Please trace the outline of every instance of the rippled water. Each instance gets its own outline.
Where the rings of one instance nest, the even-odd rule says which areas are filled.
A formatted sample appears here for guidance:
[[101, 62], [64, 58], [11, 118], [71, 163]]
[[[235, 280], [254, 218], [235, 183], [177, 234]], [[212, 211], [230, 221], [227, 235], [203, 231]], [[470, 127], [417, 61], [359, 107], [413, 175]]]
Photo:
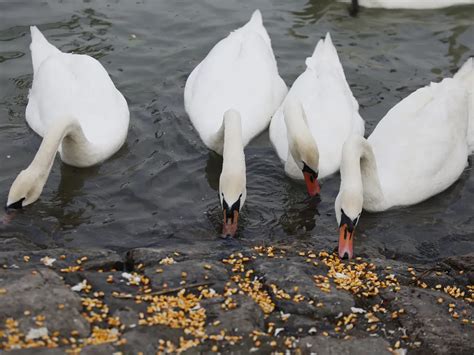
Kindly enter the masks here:
[[[276, 54], [280, 73], [289, 86], [304, 68], [304, 59], [311, 54], [318, 39], [330, 30], [349, 82], [358, 101], [369, 134], [390, 107], [416, 89], [453, 73], [470, 56], [474, 55], [474, 8], [469, 6], [432, 11], [401, 11], [363, 10], [357, 18], [349, 18], [346, 5], [327, 1], [220, 1], [67, 1], [51, 1], [46, 2], [20, 1], [0, 2], [0, 201], [6, 201], [10, 185], [18, 173], [30, 163], [41, 140], [27, 125], [24, 116], [32, 74], [29, 46], [29, 25], [37, 24], [49, 40], [62, 50], [89, 54], [99, 59], [130, 104], [131, 124], [126, 144], [112, 159], [97, 167], [82, 169], [66, 166], [57, 158], [40, 200], [21, 213], [8, 225], [0, 225], [0, 237], [14, 234], [44, 247], [62, 246], [105, 247], [119, 250], [148, 246], [227, 248], [228, 244], [260, 242], [286, 244], [336, 246], [337, 239], [333, 205], [339, 184], [338, 174], [324, 181], [321, 198], [316, 201], [308, 199], [303, 185], [286, 177], [265, 132], [246, 148], [248, 196], [237, 241], [224, 241], [217, 238], [221, 220], [217, 192], [222, 158], [207, 150], [190, 124], [183, 107], [183, 91], [186, 77], [218, 40], [247, 21], [255, 8], [260, 8]], [[474, 250], [474, 175], [469, 166], [458, 182], [445, 192], [417, 206], [375, 214], [364, 213], [356, 240], [356, 252], [360, 255], [375, 250], [390, 258], [425, 261]]]

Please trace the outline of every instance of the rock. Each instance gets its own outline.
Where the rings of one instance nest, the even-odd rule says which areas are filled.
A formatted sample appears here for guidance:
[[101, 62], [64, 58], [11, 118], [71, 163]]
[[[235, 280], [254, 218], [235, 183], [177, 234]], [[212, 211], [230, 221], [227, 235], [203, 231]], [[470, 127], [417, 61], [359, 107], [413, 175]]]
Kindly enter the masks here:
[[[351, 294], [345, 291], [336, 289], [334, 283], [331, 292], [327, 293], [318, 288], [314, 282], [313, 275], [320, 274], [326, 274], [325, 267], [321, 266], [315, 267], [297, 259], [289, 258], [284, 259], [262, 260], [256, 260], [255, 269], [258, 275], [262, 276], [267, 286], [274, 284], [280, 289], [291, 295], [302, 294], [306, 300], [298, 303], [291, 300], [280, 299], [273, 297], [280, 310], [286, 313], [298, 314], [303, 316], [320, 317], [336, 316], [341, 312], [346, 313], [350, 313], [350, 308], [354, 306], [354, 300]], [[315, 307], [318, 302], [323, 302], [323, 307]], [[312, 305], [308, 303], [308, 299], [315, 301]], [[293, 291], [296, 286], [299, 291]]]
[[159, 263], [162, 259], [166, 257], [171, 256], [176, 260], [184, 260], [183, 256], [179, 257], [175, 255], [174, 256], [172, 251], [164, 249], [150, 248], [139, 248], [130, 250], [126, 254], [126, 263], [129, 269], [134, 270], [137, 265], [142, 264], [145, 266], [155, 265]]
[[[116, 253], [110, 250], [104, 249], [66, 249], [59, 248], [55, 249], [48, 249], [29, 251], [14, 251], [0, 252], [0, 265], [6, 265], [9, 267], [15, 265], [22, 269], [41, 267], [45, 266], [41, 259], [47, 257], [56, 259], [51, 268], [58, 271], [63, 268], [80, 265], [85, 270], [98, 270], [100, 269], [109, 270], [114, 268], [119, 269], [123, 268], [123, 263], [121, 257]], [[86, 261], [79, 261], [83, 257], [87, 257]], [[29, 260], [25, 261], [25, 256]]]
[[157, 354], [158, 344], [160, 339], [172, 341], [175, 344], [179, 344], [179, 340], [180, 336], [183, 336], [183, 331], [179, 329], [174, 329], [164, 326], [157, 325], [159, 326], [137, 326], [136, 328], [126, 331], [123, 337], [127, 342], [122, 348], [124, 354], [136, 354], [141, 351], [145, 354]]
[[[116, 315], [114, 314], [131, 311], [137, 317], [139, 312], [146, 312], [146, 304], [144, 303], [137, 304], [134, 299], [134, 297], [137, 293], [139, 287], [135, 285], [130, 285], [126, 279], [122, 277], [122, 272], [99, 272], [88, 271], [84, 272], [65, 274], [66, 283], [73, 285], [82, 280], [87, 280], [87, 283], [91, 285], [92, 289], [91, 292], [98, 291], [103, 291], [104, 295], [103, 300], [108, 307], [111, 314]], [[132, 295], [133, 297], [129, 299], [125, 298], [117, 298], [112, 295], [113, 292]], [[130, 313], [128, 320], [133, 324], [138, 324]], [[112, 283], [107, 281], [111, 275], [112, 279]]]
[[117, 350], [110, 344], [101, 344], [99, 345], [90, 345], [86, 346], [81, 350], [80, 354], [83, 355], [101, 355], [112, 354], [116, 352]]
[[442, 264], [449, 266], [453, 272], [451, 273], [456, 282], [464, 285], [470, 285], [474, 284], [474, 253], [469, 253], [469, 254], [454, 256], [447, 258], [443, 260]]
[[375, 355], [392, 354], [388, 350], [390, 344], [381, 338], [375, 337], [371, 337], [356, 339], [352, 338], [347, 340], [340, 339], [322, 336], [313, 336], [315, 337], [308, 336], [299, 340], [299, 347], [304, 354], [333, 355]]
[[[232, 297], [237, 302], [237, 308], [230, 310], [224, 310], [221, 306], [223, 299], [221, 298], [214, 299], [212, 298], [201, 302], [201, 306], [205, 307], [208, 320], [208, 324], [206, 331], [210, 334], [216, 334], [223, 330], [231, 331], [228, 334], [249, 334], [254, 330], [263, 330], [265, 325], [263, 312], [259, 306], [249, 297], [244, 295], [236, 295]], [[214, 326], [213, 324], [217, 319], [220, 323]]]
[[[405, 314], [400, 315], [399, 320], [403, 328], [405, 328], [408, 335], [412, 341], [421, 341], [421, 345], [424, 352], [438, 354], [472, 354], [474, 351], [474, 346], [470, 339], [472, 338], [472, 325], [462, 325], [461, 318], [455, 319], [448, 313], [448, 303], [453, 303], [456, 305], [455, 310], [458, 312], [465, 310], [469, 313], [466, 318], [471, 319], [472, 315], [472, 309], [463, 301], [454, 299], [444, 293], [427, 289], [423, 289], [411, 287], [402, 289], [391, 302], [391, 308], [396, 309], [404, 308]], [[446, 300], [441, 304], [437, 304], [437, 299], [441, 297]]]
[[13, 233], [8, 233], [10, 234], [0, 236], [0, 250], [3, 252], [15, 251], [26, 250], [30, 251], [39, 249], [39, 247], [29, 241], [24, 239], [21, 234]]
[[186, 245], [178, 244], [172, 247], [168, 246], [161, 248], [138, 248], [130, 250], [126, 254], [126, 264], [129, 269], [134, 270], [136, 266], [142, 264], [145, 266], [157, 266], [163, 258], [172, 257], [176, 262], [194, 259], [208, 261], [219, 261], [223, 258], [228, 257], [232, 252], [237, 251], [243, 252], [248, 250], [236, 243], [234, 239], [224, 239], [221, 241], [222, 247], [213, 249], [206, 243], [197, 243], [190, 245], [188, 242]]
[[[5, 294], [0, 295], [0, 314], [3, 319], [10, 317], [18, 321], [20, 330], [27, 335], [31, 328], [41, 327], [35, 323], [34, 317], [40, 315], [45, 316], [44, 325], [50, 332], [58, 331], [68, 335], [74, 330], [78, 331], [80, 336], [87, 336], [90, 330], [89, 324], [80, 314], [82, 307], [80, 297], [72, 291], [69, 286], [64, 283], [55, 272], [45, 268], [40, 268], [33, 275], [32, 270], [0, 270], [0, 288], [5, 289]], [[59, 303], [65, 306], [63, 310], [58, 309]], [[25, 315], [25, 310], [31, 314]]]
[[[387, 259], [381, 258], [373, 258], [366, 261], [371, 262], [377, 266], [377, 273], [381, 275], [386, 276], [393, 274], [401, 285], [413, 285], [412, 274], [407, 270], [410, 266], [415, 268], [417, 271], [418, 267], [414, 265], [409, 266], [405, 263], [394, 260]], [[424, 265], [423, 268], [427, 268]]]
[[125, 305], [121, 307], [116, 309], [112, 314], [113, 317], [119, 317], [120, 320], [122, 324], [124, 324], [127, 328], [134, 327], [138, 324], [139, 318], [137, 311], [130, 307]]
[[[156, 290], [162, 290], [165, 283], [168, 288], [173, 288], [200, 283], [207, 283], [218, 292], [222, 292], [225, 284], [229, 279], [229, 277], [226, 269], [221, 262], [211, 261], [186, 260], [170, 265], [157, 265], [154, 267], [145, 268], [144, 274], [150, 279], [152, 287]], [[162, 269], [162, 272], [157, 272], [156, 269]], [[181, 282], [185, 280], [185, 284]]]
[[65, 353], [65, 349], [57, 348], [50, 348], [52, 349], [44, 348], [32, 348], [30, 349], [22, 349], [7, 351], [9, 352], [5, 354], [14, 355], [64, 355]]
[[458, 271], [460, 271], [469, 272], [474, 271], [474, 253], [469, 253], [469, 254], [453, 256], [445, 259], [442, 262], [450, 266], [454, 269]]

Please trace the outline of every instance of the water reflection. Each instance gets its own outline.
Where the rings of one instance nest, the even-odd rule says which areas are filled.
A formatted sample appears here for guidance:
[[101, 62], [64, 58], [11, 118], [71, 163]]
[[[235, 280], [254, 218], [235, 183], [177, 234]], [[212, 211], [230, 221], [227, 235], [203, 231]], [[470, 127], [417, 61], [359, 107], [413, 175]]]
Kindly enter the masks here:
[[452, 66], [451, 70], [453, 74], [457, 71], [462, 64], [461, 59], [465, 57], [465, 54], [472, 50], [458, 41], [458, 37], [460, 36], [470, 29], [470, 25], [465, 25], [461, 26], [457, 26], [453, 28], [451, 34], [446, 40], [449, 44], [448, 51], [448, 55], [452, 58], [451, 62]]
[[210, 187], [215, 191], [219, 191], [219, 180], [222, 169], [223, 160], [222, 156], [212, 151], [209, 151], [208, 156], [207, 162], [205, 170], [206, 177]]
[[[320, 201], [320, 197], [316, 196], [312, 198], [306, 195], [302, 200], [303, 192], [306, 193], [306, 189], [304, 185], [300, 180], [299, 182], [289, 181], [284, 184], [286, 192], [284, 204], [284, 211], [279, 220], [281, 226], [287, 235], [293, 236], [298, 234], [309, 235], [309, 233], [315, 229], [316, 225], [316, 221], [319, 215], [318, 208]], [[287, 177], [286, 180], [291, 179]]]
[[296, 18], [295, 23], [295, 28], [302, 27], [308, 24], [314, 24], [324, 15], [327, 10], [329, 6], [330, 6], [335, 2], [332, 0], [310, 0], [304, 7], [304, 8], [298, 11], [290, 11]]
[[61, 179], [56, 193], [52, 200], [56, 203], [58, 207], [65, 208], [69, 206], [74, 199], [83, 195], [82, 189], [87, 179], [97, 176], [101, 166], [97, 166], [85, 168], [79, 168], [67, 165], [68, 164], [60, 163]]
[[[66, 52], [80, 54], [87, 54], [97, 59], [102, 58], [114, 49], [110, 41], [106, 36], [108, 31], [112, 25], [107, 19], [107, 15], [90, 8], [82, 10], [80, 15], [72, 15], [69, 21], [54, 22], [41, 25], [41, 29], [49, 41], [58, 47], [61, 51]], [[71, 40], [71, 31], [75, 32], [77, 36]], [[67, 40], [65, 44], [56, 43], [59, 39], [63, 42]]]

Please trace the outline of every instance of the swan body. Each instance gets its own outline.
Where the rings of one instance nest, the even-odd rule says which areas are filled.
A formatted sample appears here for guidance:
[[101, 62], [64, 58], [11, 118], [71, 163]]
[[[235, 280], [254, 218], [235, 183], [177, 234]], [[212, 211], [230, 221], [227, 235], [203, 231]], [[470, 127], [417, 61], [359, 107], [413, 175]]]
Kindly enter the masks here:
[[[412, 9], [416, 10], [437, 9], [449, 7], [453, 6], [466, 5], [470, 5], [474, 4], [474, 0], [358, 0], [358, 5], [363, 7], [370, 8], [398, 9]], [[348, 3], [354, 0], [339, 0], [340, 2], [344, 2]]]
[[270, 39], [263, 25], [260, 11], [256, 10], [247, 24], [234, 31], [215, 45], [204, 59], [197, 65], [188, 78], [185, 86], [184, 97], [185, 108], [193, 125], [206, 146], [223, 156], [223, 169], [220, 180], [220, 198], [224, 213], [224, 234], [235, 234], [236, 222], [226, 228], [226, 221], [233, 220], [234, 212], [238, 212], [243, 205], [246, 197], [245, 180], [245, 159], [243, 149], [249, 141], [264, 130], [268, 125], [273, 114], [280, 104], [287, 92], [287, 87], [279, 75]]
[[267, 127], [273, 114], [287, 93], [287, 87], [279, 75], [269, 36], [264, 28], [260, 11], [256, 10], [247, 24], [231, 33], [215, 45], [201, 63], [192, 71], [186, 83], [184, 95], [185, 108], [194, 126], [207, 147], [222, 155], [222, 142], [216, 140], [216, 135], [222, 124], [224, 112], [231, 108], [237, 109], [242, 118], [242, 138], [244, 146]]
[[34, 202], [39, 196], [47, 179], [56, 154], [59, 151], [62, 160], [69, 165], [84, 167], [95, 165], [105, 160], [115, 153], [125, 142], [129, 124], [129, 111], [125, 98], [115, 87], [107, 72], [99, 62], [90, 56], [64, 53], [49, 43], [40, 31], [34, 25], [31, 29], [32, 41], [30, 47], [32, 55], [33, 73], [33, 82], [26, 111], [26, 119], [30, 127], [44, 139], [33, 161], [27, 169], [22, 171], [13, 184], [9, 194], [7, 206], [14, 205], [21, 207]]
[[351, 136], [344, 145], [342, 157], [340, 190], [335, 203], [336, 218], [340, 228], [340, 255], [348, 254], [352, 256], [352, 247], [347, 244], [347, 229], [351, 236], [358, 221], [362, 208], [371, 212], [383, 211], [392, 207], [412, 205], [425, 200], [445, 190], [458, 179], [466, 166], [468, 156], [472, 151], [472, 123], [474, 119], [472, 90], [474, 86], [474, 65], [471, 57], [455, 76], [419, 89], [393, 107], [379, 123], [367, 140], [361, 137]]
[[[352, 93], [348, 84], [336, 50], [328, 33], [325, 39], [319, 41], [312, 56], [306, 59], [306, 70], [296, 79], [284, 101], [273, 117], [270, 126], [270, 139], [280, 159], [285, 165], [285, 171], [288, 176], [297, 179], [304, 179], [301, 151], [308, 150], [313, 151], [314, 163], [309, 164], [311, 169], [318, 173], [320, 179], [339, 171], [342, 149], [344, 142], [350, 134], [364, 135], [364, 122], [358, 112], [358, 104]], [[302, 141], [308, 133], [309, 138]], [[300, 149], [294, 149], [295, 144]]]

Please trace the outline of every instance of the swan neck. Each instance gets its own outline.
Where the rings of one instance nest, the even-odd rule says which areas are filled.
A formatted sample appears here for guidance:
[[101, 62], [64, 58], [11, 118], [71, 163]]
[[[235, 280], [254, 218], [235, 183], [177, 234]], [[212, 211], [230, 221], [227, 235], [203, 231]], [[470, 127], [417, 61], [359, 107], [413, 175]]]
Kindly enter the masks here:
[[79, 125], [75, 119], [67, 117], [56, 121], [55, 125], [51, 127], [45, 134], [38, 150], [33, 160], [28, 167], [19, 174], [11, 186], [8, 197], [7, 206], [14, 204], [21, 203], [21, 206], [25, 206], [34, 202], [38, 199], [49, 176], [55, 157], [60, 145], [66, 137], [70, 136], [74, 139], [85, 139]]
[[224, 116], [223, 163], [219, 186], [221, 201], [222, 204], [224, 199], [230, 205], [240, 200], [240, 209], [243, 205], [246, 197], [246, 171], [244, 149], [244, 145], [242, 139], [242, 129], [240, 116], [238, 112], [232, 110], [227, 112]]
[[82, 135], [82, 131], [76, 120], [72, 118], [64, 119], [58, 120], [58, 123], [51, 127], [44, 136], [40, 146], [30, 166], [30, 168], [40, 171], [42, 175], [49, 175], [49, 172], [53, 164], [55, 157], [60, 145], [65, 137], [70, 134], [78, 135], [77, 131], [79, 130]]
[[224, 117], [223, 128], [223, 171], [231, 170], [238, 171], [245, 170], [245, 161], [242, 134], [241, 119], [239, 114], [236, 111], [226, 112]]
[[302, 164], [303, 161], [311, 167], [317, 168], [319, 165], [319, 151], [316, 143], [310, 131], [302, 104], [295, 99], [289, 98], [284, 107], [284, 118], [287, 131], [287, 135], [289, 147], [289, 152], [297, 164]]
[[381, 208], [385, 203], [382, 189], [379, 178], [375, 156], [369, 143], [366, 139], [357, 136], [349, 139], [344, 146], [341, 167], [341, 189], [348, 189], [359, 195], [363, 196], [363, 204], [365, 209], [370, 210], [376, 210]]

